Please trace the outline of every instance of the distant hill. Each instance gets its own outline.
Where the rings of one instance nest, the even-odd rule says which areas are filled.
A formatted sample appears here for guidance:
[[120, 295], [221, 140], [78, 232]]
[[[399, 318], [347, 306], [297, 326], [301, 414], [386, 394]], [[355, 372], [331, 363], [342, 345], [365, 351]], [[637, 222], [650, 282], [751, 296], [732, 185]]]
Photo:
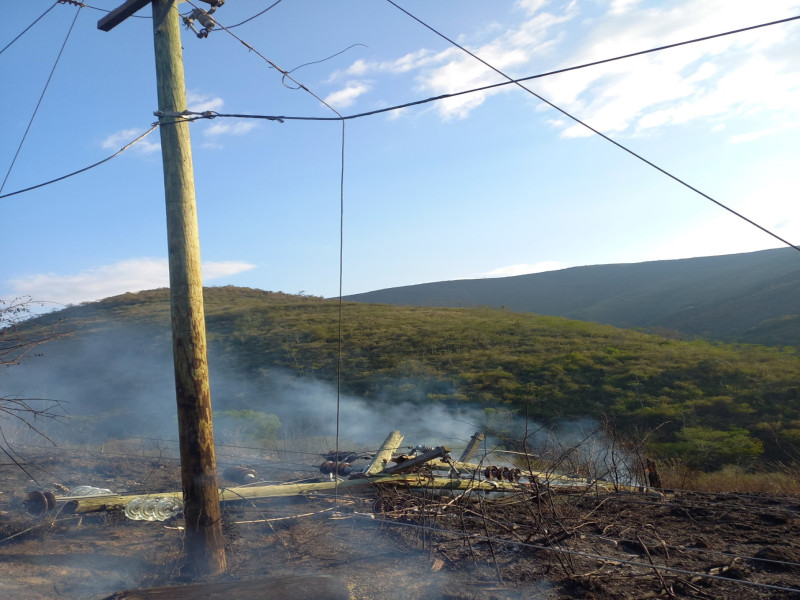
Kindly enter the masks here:
[[347, 296], [348, 301], [416, 306], [449, 307], [487, 306], [613, 325], [624, 328], [639, 328], [660, 333], [678, 332], [684, 336], [771, 345], [797, 345], [800, 337], [800, 253], [790, 247], [742, 254], [675, 260], [577, 267], [556, 271], [511, 277], [447, 281], [392, 288]]

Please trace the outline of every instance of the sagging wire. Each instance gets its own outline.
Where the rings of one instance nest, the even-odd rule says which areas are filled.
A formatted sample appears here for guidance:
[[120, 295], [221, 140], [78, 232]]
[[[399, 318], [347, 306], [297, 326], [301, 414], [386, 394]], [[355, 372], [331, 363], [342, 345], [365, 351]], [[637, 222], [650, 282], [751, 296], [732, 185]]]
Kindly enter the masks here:
[[46, 10], [20, 33], [5, 46], [0, 50], [0, 55], [12, 45], [37, 23], [56, 6], [60, 3], [62, 3], [58, 0]]
[[[374, 110], [341, 117], [320, 117], [282, 116], [243, 114], [226, 114], [213, 111], [195, 112], [185, 111], [181, 113], [169, 115], [156, 112], [156, 116], [180, 116], [191, 122], [198, 119], [229, 118], [243, 118], [269, 120], [283, 123], [288, 120], [327, 121], [350, 120], [379, 114], [486, 90], [585, 68], [672, 48], [708, 40], [800, 19], [800, 16], [783, 19], [675, 43], [627, 54], [524, 77], [452, 93], [440, 95]], [[0, 197], [2, 198], [42, 187], [92, 168], [105, 161], [100, 162], [68, 175]], [[87, 8], [109, 12], [108, 10], [86, 5]], [[152, 18], [137, 15], [133, 17]]]
[[[342, 117], [346, 120], [350, 120], [384, 113], [469, 94], [542, 78], [634, 57], [726, 36], [797, 20], [800, 16], [788, 18], [701, 37], [626, 54], [545, 72], [528, 76], [451, 93], [439, 95], [405, 103], [355, 114]], [[189, 114], [201, 114], [208, 118], [216, 117], [265, 119], [283, 122], [287, 120], [332, 121], [340, 120], [338, 118], [328, 117], [278, 116], [237, 114], [224, 114], [210, 111], [203, 113], [185, 113]]]
[[[762, 226], [695, 187], [617, 141], [530, 89], [445, 35], [401, 7], [392, 0], [385, 0], [390, 4], [426, 28], [505, 78], [509, 83], [513, 83], [571, 120], [582, 126], [634, 157], [660, 172], [680, 184], [755, 227], [786, 245], [800, 252], [800, 247]], [[793, 20], [799, 17], [793, 17], [784, 21]]]
[[282, 77], [282, 84], [289, 89], [297, 90], [300, 87], [293, 87], [286, 84], [286, 75], [306, 66], [317, 64], [324, 62], [342, 54], [347, 51], [357, 46], [368, 48], [368, 46], [362, 43], [355, 43], [340, 51], [325, 58], [319, 60], [307, 62], [287, 71]]
[[114, 158], [142, 140], [159, 127], [160, 123], [154, 123], [148, 130], [121, 148], [113, 154], [95, 163], [57, 178], [6, 194], [0, 195], [0, 199], [9, 197], [36, 189], [55, 183], [74, 176], [92, 169]]
[[24, 133], [5, 176], [0, 187], [0, 195], [5, 186], [22, 148], [48, 88], [74, 27], [81, 10], [82, 6], [79, 5], [74, 17], [52, 67], [49, 75], [26, 128]]

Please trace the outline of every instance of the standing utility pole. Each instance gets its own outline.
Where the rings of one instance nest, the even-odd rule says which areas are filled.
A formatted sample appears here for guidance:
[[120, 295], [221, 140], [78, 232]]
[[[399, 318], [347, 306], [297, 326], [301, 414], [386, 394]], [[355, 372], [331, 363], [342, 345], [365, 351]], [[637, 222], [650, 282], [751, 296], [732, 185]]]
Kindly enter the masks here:
[[[188, 124], [174, 117], [159, 117], [166, 203], [173, 349], [184, 502], [186, 545], [190, 568], [201, 574], [215, 574], [225, 571], [226, 564], [217, 479], [208, 368], [199, 242], [191, 149]], [[159, 114], [177, 114], [187, 109], [178, 12], [175, 0], [152, 0]], [[147, 4], [151, 0], [129, 0], [98, 22], [98, 27], [106, 32]]]

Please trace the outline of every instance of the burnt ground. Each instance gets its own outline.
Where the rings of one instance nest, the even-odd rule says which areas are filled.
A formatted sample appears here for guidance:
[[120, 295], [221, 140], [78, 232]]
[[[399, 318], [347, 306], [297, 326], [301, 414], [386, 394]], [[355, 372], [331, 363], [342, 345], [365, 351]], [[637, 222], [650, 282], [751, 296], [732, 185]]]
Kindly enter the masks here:
[[[800, 498], [762, 495], [680, 493], [657, 496], [627, 493], [559, 492], [531, 489], [501, 499], [441, 497], [430, 490], [419, 493], [388, 488], [336, 499], [319, 496], [224, 505], [228, 571], [213, 581], [257, 578], [269, 575], [325, 574], [344, 580], [354, 599], [430, 599], [457, 600], [664, 598], [752, 599], [800, 598]], [[106, 512], [76, 516], [61, 509], [37, 518], [25, 512], [25, 493], [38, 487], [17, 465], [4, 464], [0, 470], [0, 597], [24, 600], [100, 599], [124, 589], [188, 583], [182, 560], [183, 535], [181, 519], [164, 523], [127, 520], [122, 513]], [[120, 456], [53, 448], [21, 450], [28, 471], [42, 487], [63, 495], [58, 486], [96, 485], [122, 494], [179, 490], [178, 461], [152, 456]], [[266, 480], [309, 475], [252, 464]]]

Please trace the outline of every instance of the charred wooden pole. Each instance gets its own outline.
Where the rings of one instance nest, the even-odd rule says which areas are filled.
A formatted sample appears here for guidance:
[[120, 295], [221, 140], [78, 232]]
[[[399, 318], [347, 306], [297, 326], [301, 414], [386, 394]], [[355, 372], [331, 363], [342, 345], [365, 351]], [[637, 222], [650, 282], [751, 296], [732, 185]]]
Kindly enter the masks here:
[[397, 450], [405, 437], [399, 431], [395, 431], [390, 433], [376, 454], [363, 472], [368, 475], [376, 475], [382, 472], [388, 462], [390, 462], [393, 455]]
[[[186, 545], [190, 568], [201, 574], [216, 574], [225, 570], [226, 565], [217, 480], [208, 368], [201, 268], [192, 158], [188, 124], [175, 117], [160, 117], [167, 222], [173, 350], [186, 532]], [[176, 114], [187, 109], [178, 9], [175, 0], [153, 0], [154, 39], [159, 113]], [[100, 29], [107, 30], [143, 6], [147, 1], [129, 0], [98, 23]]]
[[458, 462], [468, 462], [485, 438], [485, 434], [482, 432], [476, 432], [471, 438], [467, 446], [458, 460]]

